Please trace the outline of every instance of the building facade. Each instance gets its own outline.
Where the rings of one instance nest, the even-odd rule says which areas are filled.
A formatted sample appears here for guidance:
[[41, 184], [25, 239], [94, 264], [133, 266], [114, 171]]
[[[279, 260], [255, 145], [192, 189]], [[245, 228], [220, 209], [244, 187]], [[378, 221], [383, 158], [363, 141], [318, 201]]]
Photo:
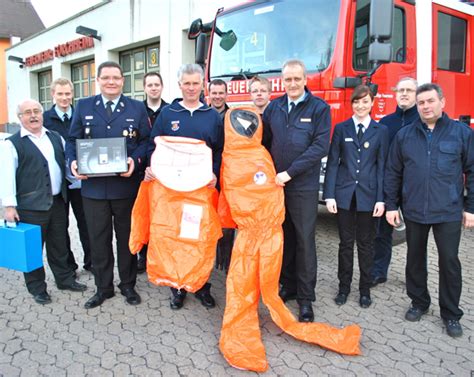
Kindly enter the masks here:
[[16, 122], [16, 106], [23, 98], [34, 98], [40, 101], [46, 109], [51, 106], [50, 83], [59, 76], [69, 78], [74, 84], [75, 100], [96, 94], [96, 68], [102, 61], [111, 60], [121, 63], [125, 78], [123, 93], [137, 99], [144, 99], [142, 79], [144, 74], [151, 71], [158, 71], [162, 74], [164, 82], [163, 99], [170, 101], [179, 95], [176, 73], [180, 64], [194, 62], [195, 52], [195, 42], [187, 39], [187, 30], [194, 19], [201, 18], [206, 22], [211, 21], [224, 1], [174, 0], [106, 0], [76, 15], [38, 33], [6, 49], [6, 55], [20, 58], [15, 60], [6, 60], [8, 109], [8, 122]]
[[8, 122], [7, 89], [7, 82], [6, 78], [7, 72], [7, 58], [5, 51], [14, 43], [30, 36], [44, 29], [44, 25], [30, 2], [23, 2], [12, 0], [0, 0], [0, 92], [0, 133], [4, 130], [4, 125]]

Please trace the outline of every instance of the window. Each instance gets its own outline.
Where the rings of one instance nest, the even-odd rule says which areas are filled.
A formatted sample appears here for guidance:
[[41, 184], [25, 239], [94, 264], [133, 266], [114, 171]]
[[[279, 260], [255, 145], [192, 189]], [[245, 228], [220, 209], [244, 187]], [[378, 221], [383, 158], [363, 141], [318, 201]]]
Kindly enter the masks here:
[[72, 73], [71, 75], [74, 88], [74, 106], [79, 99], [95, 95], [95, 62], [93, 61], [89, 61], [76, 64], [71, 66]]
[[122, 67], [124, 76], [124, 81], [123, 94], [130, 97], [140, 100], [144, 100], [145, 97], [143, 85], [143, 77], [145, 73], [153, 71], [159, 71], [159, 45], [153, 45], [129, 51], [122, 52], [120, 55], [120, 63]]
[[[355, 24], [353, 53], [353, 65], [355, 70], [367, 71], [371, 68], [368, 59], [368, 52], [370, 41], [369, 31], [370, 29], [369, 21], [370, 15], [370, 0], [357, 0], [357, 6]], [[394, 9], [392, 29], [392, 37], [390, 41], [392, 45], [392, 62], [403, 63], [406, 59], [406, 25], [405, 14], [402, 8], [395, 7]]]
[[45, 110], [49, 109], [52, 105], [52, 100], [50, 90], [52, 79], [52, 71], [51, 70], [47, 71], [38, 73], [38, 79], [39, 97], [39, 101]]
[[438, 15], [438, 24], [437, 65], [439, 69], [460, 72], [465, 72], [466, 47], [467, 25], [466, 20], [440, 12]]

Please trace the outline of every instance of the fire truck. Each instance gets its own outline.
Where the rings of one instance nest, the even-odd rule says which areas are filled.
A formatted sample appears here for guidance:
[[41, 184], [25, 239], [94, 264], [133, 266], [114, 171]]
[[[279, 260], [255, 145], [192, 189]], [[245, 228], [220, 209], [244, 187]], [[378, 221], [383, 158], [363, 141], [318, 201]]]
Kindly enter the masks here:
[[304, 60], [308, 71], [308, 89], [314, 94], [321, 97], [331, 106], [333, 124], [340, 122], [351, 116], [350, 95], [355, 86], [362, 83], [370, 84], [377, 93], [372, 117], [377, 120], [394, 111], [396, 104], [393, 88], [400, 78], [408, 76], [416, 78], [419, 83], [432, 82], [438, 83], [443, 89], [447, 102], [445, 109], [449, 116], [474, 126], [474, 82], [472, 78], [474, 67], [474, 7], [456, 0], [256, 0], [243, 3], [229, 9], [219, 9], [214, 20], [205, 24], [199, 19], [192, 23], [189, 32], [190, 39], [196, 39], [196, 62], [205, 65], [206, 82], [219, 77], [228, 83], [228, 104], [241, 104], [249, 101], [248, 79], [256, 75], [263, 75], [272, 81], [273, 97], [281, 95], [283, 90], [280, 74], [283, 61], [292, 58]]
[[[250, 102], [248, 80], [256, 75], [265, 76], [272, 82], [272, 98], [282, 95], [281, 67], [286, 60], [292, 58], [303, 60], [307, 68], [307, 87], [314, 94], [322, 98], [330, 105], [333, 125], [352, 116], [350, 96], [354, 87], [363, 83], [370, 85], [376, 95], [372, 116], [376, 121], [396, 109], [394, 88], [400, 79], [408, 76], [417, 79], [419, 83], [434, 82], [442, 86], [446, 99], [445, 110], [450, 117], [474, 126], [474, 81], [472, 77], [474, 69], [474, 6], [455, 0], [254, 0], [226, 9], [219, 9], [214, 20], [206, 24], [199, 18], [191, 24], [188, 37], [196, 40], [196, 62], [205, 67], [206, 82], [219, 78], [227, 81], [228, 89], [227, 101], [231, 106]], [[323, 161], [320, 183], [323, 183], [325, 165]]]

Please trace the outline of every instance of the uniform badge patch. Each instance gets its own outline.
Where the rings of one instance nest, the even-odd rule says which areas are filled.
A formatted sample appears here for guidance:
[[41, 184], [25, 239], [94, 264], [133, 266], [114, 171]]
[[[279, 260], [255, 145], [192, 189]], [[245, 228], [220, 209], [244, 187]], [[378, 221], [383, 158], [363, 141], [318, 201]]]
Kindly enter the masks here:
[[368, 149], [370, 145], [370, 144], [367, 140], [363, 145], [365, 149]]
[[179, 124], [181, 122], [177, 121], [172, 121], [171, 124], [171, 130], [174, 131], [178, 131], [180, 127]]
[[266, 183], [267, 179], [267, 177], [265, 173], [261, 171], [258, 171], [254, 176], [254, 180], [255, 184], [260, 185], [262, 185]]

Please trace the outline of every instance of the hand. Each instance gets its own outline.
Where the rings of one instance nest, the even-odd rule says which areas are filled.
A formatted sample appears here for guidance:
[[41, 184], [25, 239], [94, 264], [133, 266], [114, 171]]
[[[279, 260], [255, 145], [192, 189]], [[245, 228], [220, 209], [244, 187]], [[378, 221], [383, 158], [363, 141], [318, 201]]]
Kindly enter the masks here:
[[128, 167], [128, 171], [119, 175], [122, 177], [126, 177], [126, 178], [130, 177], [133, 173], [135, 167], [134, 162], [134, 160], [130, 157], [127, 158]]
[[9, 206], [7, 207], [5, 207], [4, 215], [4, 219], [8, 222], [13, 222], [20, 221], [20, 218], [18, 213], [15, 207]]
[[463, 224], [465, 229], [472, 228], [474, 227], [474, 215], [473, 213], [465, 212], [464, 210], [463, 215]]
[[145, 170], [144, 182], [145, 181], [151, 181], [156, 180], [156, 176], [153, 173], [151, 167], [147, 167]]
[[88, 179], [89, 178], [85, 175], [80, 175], [77, 171], [78, 167], [77, 165], [77, 161], [75, 160], [74, 159], [71, 163], [71, 172], [77, 179], [82, 180]]
[[213, 177], [211, 181], [207, 184], [207, 187], [213, 189], [211, 188], [215, 188], [217, 183], [217, 178], [215, 174], [213, 172]]
[[400, 223], [400, 216], [398, 210], [394, 210], [390, 211], [387, 211], [386, 214], [386, 219], [388, 223], [394, 227], [397, 227]]
[[291, 178], [286, 171], [285, 171], [277, 174], [275, 178], [275, 183], [279, 186], [284, 187], [286, 182], [290, 181], [291, 179]]
[[384, 203], [380, 202], [377, 202], [374, 207], [373, 213], [373, 217], [380, 217], [383, 215], [385, 208], [385, 207]]
[[335, 199], [328, 199], [326, 200], [326, 204], [327, 210], [331, 213], [336, 214], [337, 212], [337, 204]]

